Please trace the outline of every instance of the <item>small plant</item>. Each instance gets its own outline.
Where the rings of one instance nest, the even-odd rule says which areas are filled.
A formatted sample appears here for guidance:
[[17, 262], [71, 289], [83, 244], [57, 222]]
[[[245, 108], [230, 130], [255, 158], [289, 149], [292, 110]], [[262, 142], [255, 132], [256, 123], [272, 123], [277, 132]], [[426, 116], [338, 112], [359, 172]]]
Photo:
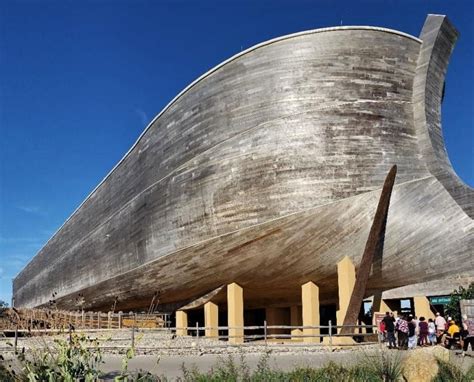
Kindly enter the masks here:
[[55, 340], [53, 348], [45, 347], [40, 350], [28, 352], [26, 355], [24, 350], [13, 360], [9, 363], [17, 364], [8, 368], [3, 367], [1, 373], [7, 374], [8, 378], [1, 374], [1, 381], [62, 381], [66, 382], [81, 381], [88, 382], [97, 381], [101, 373], [99, 366], [102, 362], [102, 356], [97, 341], [82, 336], [72, 335], [70, 341], [59, 340]]
[[[70, 342], [63, 340], [55, 340], [55, 345], [53, 349], [47, 349], [40, 352], [33, 352], [31, 359], [22, 354], [19, 358], [23, 366], [23, 371], [27, 379], [33, 381], [50, 381], [61, 380], [66, 382], [80, 380], [87, 381], [97, 381], [101, 373], [99, 367], [102, 362], [102, 355], [96, 340], [92, 340], [82, 335], [72, 335]], [[89, 348], [93, 346], [93, 351]]]
[[431, 382], [471, 382], [474, 378], [474, 365], [466, 372], [463, 371], [460, 365], [437, 358], [438, 372], [436, 376]]
[[401, 380], [403, 372], [402, 361], [401, 356], [399, 352], [394, 353], [390, 353], [386, 351], [380, 351], [374, 356], [366, 355], [365, 359], [362, 360], [359, 365], [361, 367], [360, 372], [371, 374], [375, 378], [380, 378], [377, 380], [388, 382], [396, 382]]

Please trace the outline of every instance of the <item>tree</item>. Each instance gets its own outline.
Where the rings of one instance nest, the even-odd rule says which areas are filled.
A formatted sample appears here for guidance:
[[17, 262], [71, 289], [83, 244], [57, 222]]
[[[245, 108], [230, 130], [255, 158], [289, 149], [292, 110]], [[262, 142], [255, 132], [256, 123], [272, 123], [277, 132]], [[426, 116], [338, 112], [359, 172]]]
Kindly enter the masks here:
[[460, 301], [467, 299], [474, 299], [474, 283], [471, 283], [467, 289], [461, 286], [460, 286], [458, 290], [453, 291], [450, 296], [451, 297], [450, 302], [446, 305], [446, 309], [447, 313], [450, 317], [457, 322], [461, 321]]
[[4, 301], [0, 299], [0, 309], [4, 308], [8, 308], [8, 303], [7, 303]]

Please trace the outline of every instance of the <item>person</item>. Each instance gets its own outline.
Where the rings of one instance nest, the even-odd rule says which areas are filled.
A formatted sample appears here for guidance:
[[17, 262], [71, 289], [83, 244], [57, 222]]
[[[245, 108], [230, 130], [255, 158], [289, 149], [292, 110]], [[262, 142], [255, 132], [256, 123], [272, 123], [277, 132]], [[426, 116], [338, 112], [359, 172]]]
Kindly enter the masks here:
[[443, 316], [442, 317], [438, 311], [436, 314], [435, 322], [436, 330], [437, 343], [440, 343], [444, 334], [445, 330], [446, 321]]
[[453, 346], [455, 342], [457, 337], [459, 337], [460, 333], [460, 329], [458, 325], [456, 325], [455, 321], [451, 320], [449, 322], [449, 327], [447, 331], [447, 333], [444, 340], [444, 345], [449, 349]]
[[409, 317], [408, 320], [408, 349], [415, 349], [416, 347], [417, 342], [416, 331], [416, 326], [414, 322], [412, 317]]
[[379, 338], [381, 343], [385, 342], [386, 340], [386, 329], [384, 321], [382, 320], [379, 325]]
[[407, 347], [408, 335], [408, 323], [402, 315], [399, 319], [396, 326], [397, 328], [398, 342], [398, 346], [400, 349], [404, 349]]
[[386, 314], [383, 319], [382, 321], [383, 321], [385, 325], [385, 329], [387, 333], [387, 335], [388, 345], [389, 349], [396, 348], [395, 335], [395, 327], [394, 322], [395, 320], [393, 316], [390, 312], [386, 312]]
[[418, 338], [419, 334], [419, 321], [416, 315], [413, 318], [413, 322], [414, 322], [416, 327], [415, 332]]
[[428, 323], [426, 322], [424, 316], [420, 317], [418, 327], [419, 325], [419, 345], [422, 346], [426, 346], [428, 341], [427, 342], [428, 330]]
[[436, 334], [436, 328], [434, 320], [430, 318], [428, 321], [428, 341], [430, 345], [436, 345], [437, 341]]
[[467, 315], [463, 315], [463, 327], [466, 332], [466, 336], [464, 337], [463, 344], [462, 356], [464, 356], [468, 349], [469, 343], [471, 346], [471, 351], [474, 350], [474, 320], [470, 319], [468, 319]]

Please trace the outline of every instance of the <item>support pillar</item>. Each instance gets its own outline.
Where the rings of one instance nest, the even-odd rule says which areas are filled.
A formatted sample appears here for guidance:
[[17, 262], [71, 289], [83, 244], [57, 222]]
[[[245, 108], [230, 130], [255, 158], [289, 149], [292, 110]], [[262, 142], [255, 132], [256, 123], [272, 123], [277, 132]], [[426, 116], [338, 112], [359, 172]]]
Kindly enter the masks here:
[[[291, 326], [301, 326], [302, 324], [302, 319], [301, 310], [300, 306], [295, 305], [290, 307], [290, 322]], [[301, 336], [303, 335], [303, 331], [300, 329], [292, 329], [291, 332], [292, 340], [301, 340]]]
[[355, 267], [351, 259], [347, 255], [337, 264], [338, 282], [338, 289], [339, 305], [339, 309], [336, 314], [337, 321], [337, 325], [343, 325], [343, 322], [346, 315], [352, 293], [354, 288], [356, 277]]
[[[290, 313], [288, 308], [272, 307], [267, 307], [266, 310], [266, 317], [267, 325], [269, 326], [290, 325]], [[272, 335], [281, 334], [289, 334], [289, 331], [286, 329], [268, 329], [268, 334]]]
[[429, 301], [427, 297], [423, 296], [414, 296], [413, 298], [414, 304], [414, 308], [415, 314], [418, 318], [423, 317], [427, 320], [430, 318], [434, 319], [434, 315], [432, 311], [431, 310]]
[[187, 336], [188, 319], [186, 311], [179, 310], [177, 311], [176, 312], [176, 335], [179, 336]]
[[233, 329], [229, 329], [229, 343], [234, 344], [240, 344], [244, 342], [244, 332], [243, 328], [244, 324], [243, 293], [243, 288], [236, 283], [232, 283], [227, 286], [227, 295], [228, 317], [228, 327]]
[[210, 301], [204, 305], [205, 327], [206, 327], [205, 332], [206, 337], [214, 338], [218, 338], [218, 305]]
[[[319, 298], [319, 289], [317, 285], [310, 281], [303, 285], [302, 286], [302, 316], [303, 326], [320, 326]], [[319, 335], [320, 332], [319, 329], [303, 329], [303, 335], [307, 336], [312, 335], [312, 336]], [[312, 342], [320, 342], [320, 337], [304, 337], [303, 341], [311, 343]]]

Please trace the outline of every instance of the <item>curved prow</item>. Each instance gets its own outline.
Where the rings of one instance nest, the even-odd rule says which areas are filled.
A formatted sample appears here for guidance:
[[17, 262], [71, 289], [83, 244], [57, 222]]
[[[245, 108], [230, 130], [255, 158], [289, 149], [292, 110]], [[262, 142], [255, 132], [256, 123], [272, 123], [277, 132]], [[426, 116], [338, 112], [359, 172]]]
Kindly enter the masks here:
[[421, 153], [426, 163], [428, 169], [443, 185], [459, 205], [470, 217], [474, 219], [474, 190], [464, 183], [456, 174], [449, 160], [443, 139], [441, 121], [441, 105], [443, 94], [445, 77], [450, 57], [458, 36], [458, 32], [445, 15], [428, 15], [420, 35], [422, 43], [418, 59], [414, 83], [413, 99], [415, 124]]

